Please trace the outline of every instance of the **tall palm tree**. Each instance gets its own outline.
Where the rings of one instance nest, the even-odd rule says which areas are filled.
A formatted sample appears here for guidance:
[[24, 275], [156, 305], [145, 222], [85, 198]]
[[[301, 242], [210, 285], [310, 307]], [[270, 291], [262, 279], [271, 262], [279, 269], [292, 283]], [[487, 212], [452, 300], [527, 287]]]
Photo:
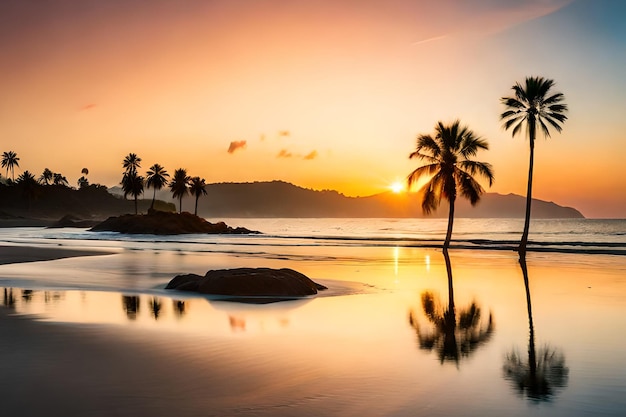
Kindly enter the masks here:
[[524, 86], [517, 82], [512, 88], [515, 93], [514, 97], [501, 97], [501, 101], [507, 109], [500, 115], [500, 119], [504, 122], [503, 126], [505, 130], [513, 128], [511, 136], [515, 137], [525, 124], [530, 146], [530, 155], [527, 188], [525, 221], [524, 228], [518, 251], [521, 257], [525, 255], [528, 238], [531, 210], [534, 155], [534, 147], [538, 126], [546, 138], [550, 137], [550, 127], [554, 128], [557, 132], [561, 132], [562, 128], [561, 124], [568, 118], [564, 114], [567, 110], [567, 106], [563, 103], [564, 97], [562, 93], [550, 91], [555, 84], [553, 80], [540, 77], [527, 77]]
[[188, 192], [188, 187], [190, 178], [187, 174], [186, 169], [180, 168], [175, 170], [173, 178], [170, 184], [170, 189], [173, 193], [173, 197], [179, 199], [179, 213], [182, 213], [182, 199]]
[[156, 195], [156, 191], [159, 190], [168, 183], [168, 179], [169, 175], [163, 167], [158, 164], [154, 164], [147, 172], [146, 183], [146, 188], [153, 188], [154, 190], [152, 202], [150, 207], [151, 211], [154, 207]]
[[455, 203], [457, 195], [457, 190], [474, 205], [478, 202], [484, 190], [473, 176], [477, 174], [486, 178], [491, 186], [494, 179], [491, 164], [475, 161], [470, 158], [476, 155], [479, 149], [488, 150], [488, 142], [477, 136], [465, 126], [460, 126], [460, 121], [456, 120], [451, 125], [445, 125], [440, 121], [435, 127], [435, 136], [419, 134], [417, 138], [416, 150], [408, 157], [424, 160], [427, 164], [416, 169], [408, 176], [408, 187], [423, 177], [429, 177], [428, 182], [421, 188], [422, 196], [422, 208], [425, 214], [429, 214], [438, 207], [442, 197], [449, 202], [449, 212], [447, 232], [443, 248], [447, 249], [450, 243], [453, 226]]
[[203, 195], [207, 195], [205, 179], [197, 176], [190, 179], [190, 191], [191, 195], [195, 196], [195, 208], [194, 215], [198, 216], [197, 215], [198, 203], [199, 197]]
[[136, 173], [140, 167], [142, 159], [139, 157], [134, 153], [130, 153], [124, 158], [123, 163], [123, 169], [124, 167], [126, 173], [134, 172]]
[[54, 177], [54, 173], [49, 169], [45, 168], [38, 180], [39, 183], [43, 185], [50, 185], [52, 182]]
[[15, 167], [19, 167], [19, 158], [16, 153], [12, 151], [7, 151], [9, 152], [4, 152], [2, 158], [1, 162], [1, 166], [6, 169], [6, 176], [8, 177], [9, 169], [11, 172], [13, 181], [15, 180], [14, 171]]
[[137, 200], [139, 196], [143, 193], [144, 189], [144, 179], [141, 175], [140, 177], [135, 170], [131, 170], [131, 171], [124, 174], [121, 184], [125, 199], [128, 195], [132, 195], [134, 199], [135, 215], [139, 214], [138, 213], [138, 205]]

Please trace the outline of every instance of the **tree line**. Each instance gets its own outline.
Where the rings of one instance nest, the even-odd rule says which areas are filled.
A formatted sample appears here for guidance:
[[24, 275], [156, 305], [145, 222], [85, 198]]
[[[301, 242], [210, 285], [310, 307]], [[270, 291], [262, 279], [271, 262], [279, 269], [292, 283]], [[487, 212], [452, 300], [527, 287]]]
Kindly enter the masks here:
[[169, 180], [170, 176], [163, 166], [156, 164], [152, 165], [146, 173], [146, 177], [139, 175], [138, 170], [141, 166], [142, 159], [134, 153], [129, 153], [124, 159], [122, 163], [124, 170], [121, 183], [124, 197], [133, 196], [135, 204], [135, 214], [137, 214], [137, 199], [144, 192], [144, 188], [153, 188], [153, 197], [150, 210], [153, 210], [156, 197], [156, 192], [169, 184], [169, 187], [174, 199], [178, 199], [179, 203], [179, 212], [182, 212], [182, 200], [185, 195], [190, 194], [195, 197], [195, 205], [194, 214], [197, 215], [198, 201], [201, 196], [207, 194], [205, 179], [198, 176], [190, 177], [187, 173], [186, 169], [182, 168], [175, 169], [173, 177]]

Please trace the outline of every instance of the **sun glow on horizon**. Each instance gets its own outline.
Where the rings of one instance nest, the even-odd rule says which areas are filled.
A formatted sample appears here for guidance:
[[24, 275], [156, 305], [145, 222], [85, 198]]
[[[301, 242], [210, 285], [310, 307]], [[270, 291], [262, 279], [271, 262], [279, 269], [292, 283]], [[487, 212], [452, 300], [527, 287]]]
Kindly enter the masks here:
[[393, 193], [398, 194], [407, 190], [404, 183], [399, 181], [394, 181], [389, 187], [389, 188]]

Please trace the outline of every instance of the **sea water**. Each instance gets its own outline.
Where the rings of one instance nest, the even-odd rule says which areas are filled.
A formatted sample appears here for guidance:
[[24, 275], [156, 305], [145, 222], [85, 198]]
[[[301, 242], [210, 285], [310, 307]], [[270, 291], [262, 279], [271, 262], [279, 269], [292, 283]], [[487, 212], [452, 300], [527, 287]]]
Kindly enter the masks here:
[[[80, 229], [0, 229], [3, 244], [108, 250], [112, 254], [23, 264], [0, 265], [0, 300], [12, 312], [46, 322], [72, 324], [95, 338], [113, 329], [120, 339], [132, 338], [132, 346], [145, 346], [176, 366], [165, 367], [162, 386], [137, 374], [132, 397], [88, 379], [83, 388], [89, 398], [105, 398], [114, 409], [120, 397], [135, 410], [150, 410], [146, 398], [161, 398], [160, 406], [173, 408], [180, 415], [195, 415], [185, 406], [200, 401], [212, 415], [334, 415], [391, 416], [502, 415], [621, 416], [626, 406], [626, 354], [622, 346], [626, 327], [626, 222], [621, 220], [542, 220], [531, 223], [531, 250], [524, 270], [513, 251], [523, 225], [523, 220], [456, 219], [450, 258], [446, 261], [440, 249], [447, 225], [445, 220], [377, 219], [214, 219], [264, 232], [260, 235], [125, 236], [114, 233], [95, 233]], [[330, 287], [318, 296], [295, 301], [258, 305], [227, 302], [211, 297], [169, 292], [163, 287], [175, 274], [245, 266], [291, 267]], [[27, 412], [30, 405], [8, 394], [41, 374], [26, 361], [18, 367], [5, 366], [4, 406]], [[178, 379], [178, 395], [171, 397], [167, 379], [190, 363], [195, 368]], [[530, 377], [529, 354], [531, 340], [536, 355], [545, 365], [538, 376]], [[440, 326], [453, 300], [457, 327], [448, 334]], [[46, 370], [63, 374], [72, 364], [50, 358]], [[59, 387], [59, 401], [68, 394]], [[32, 350], [45, 357], [45, 348]]]

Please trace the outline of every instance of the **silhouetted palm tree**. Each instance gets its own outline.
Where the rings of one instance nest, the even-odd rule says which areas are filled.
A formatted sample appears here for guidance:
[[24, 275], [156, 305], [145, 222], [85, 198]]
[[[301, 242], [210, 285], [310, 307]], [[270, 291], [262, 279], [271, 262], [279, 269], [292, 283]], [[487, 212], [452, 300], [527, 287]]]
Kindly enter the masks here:
[[139, 176], [135, 170], [131, 170], [128, 172], [124, 173], [121, 183], [125, 199], [129, 195], [133, 196], [134, 200], [135, 212], [136, 216], [138, 213], [138, 205], [137, 201], [139, 196], [143, 193], [144, 189], [144, 180], [142, 176]]
[[556, 389], [566, 386], [569, 370], [565, 365], [565, 355], [558, 349], [546, 345], [536, 350], [534, 327], [528, 273], [525, 256], [520, 256], [519, 262], [523, 274], [526, 293], [527, 308], [529, 327], [528, 361], [515, 349], [506, 356], [504, 367], [504, 377], [512, 381], [515, 387], [521, 395], [525, 395], [532, 400], [539, 401], [550, 399]]
[[554, 128], [557, 132], [561, 132], [562, 128], [561, 124], [568, 118], [564, 114], [567, 110], [567, 106], [562, 103], [565, 97], [562, 93], [550, 91], [555, 84], [553, 80], [540, 77], [527, 77], [523, 86], [519, 82], [511, 88], [515, 91], [515, 97], [504, 97], [500, 100], [507, 110], [499, 116], [504, 122], [503, 126], [505, 130], [513, 128], [512, 133], [513, 138], [525, 125], [529, 139], [530, 151], [526, 204], [525, 225], [518, 250], [521, 255], [525, 254], [528, 238], [531, 210], [534, 155], [534, 147], [538, 126], [543, 132], [545, 137], [550, 137], [550, 126]]
[[158, 164], [154, 164], [147, 172], [146, 183], [146, 187], [154, 189], [153, 197], [150, 209], [153, 209], [155, 201], [156, 195], [156, 191], [159, 190], [168, 183], [168, 179], [169, 175], [163, 167]]
[[457, 316], [455, 304], [451, 264], [447, 250], [443, 250], [448, 279], [448, 305], [444, 308], [436, 301], [433, 293], [429, 291], [422, 293], [421, 298], [423, 310], [433, 329], [426, 329], [420, 325], [415, 313], [410, 311], [409, 322], [416, 331], [420, 348], [428, 350], [436, 350], [441, 362], [450, 361], [458, 364], [460, 359], [468, 356], [480, 346], [490, 340], [494, 327], [491, 312], [486, 323], [482, 323], [481, 310], [474, 301], [468, 307], [461, 310]]
[[59, 173], [53, 173], [53, 185], [68, 186], [69, 186], [69, 183], [66, 177]]
[[185, 169], [181, 168], [175, 170], [173, 178], [170, 184], [170, 189], [173, 193], [173, 197], [179, 199], [179, 212], [182, 213], [182, 199], [188, 192], [188, 187], [190, 179]]
[[45, 168], [38, 180], [40, 184], [45, 185], [51, 185], [49, 184], [53, 181], [54, 175], [54, 173], [50, 170], [51, 169]]
[[16, 185], [21, 189], [22, 195], [28, 202], [28, 209], [31, 209], [32, 200], [36, 198], [38, 194], [40, 185], [33, 174], [26, 170], [19, 176], [17, 180]]
[[87, 178], [85, 176], [81, 176], [77, 181], [77, 186], [78, 184], [79, 189], [81, 189], [85, 188], [89, 186], [89, 182]]
[[123, 169], [124, 167], [126, 173], [134, 172], [136, 173], [140, 167], [141, 162], [141, 158], [139, 157], [134, 153], [129, 153], [125, 158], [123, 161]]
[[475, 161], [470, 158], [476, 155], [479, 149], [488, 150], [488, 141], [478, 137], [470, 130], [457, 120], [450, 125], [445, 125], [440, 121], [435, 127], [435, 136], [419, 134], [417, 138], [416, 150], [408, 157], [422, 159], [428, 164], [415, 169], [408, 177], [408, 188], [422, 177], [431, 177], [421, 189], [423, 193], [422, 208], [424, 213], [428, 214], [437, 208], [442, 197], [449, 202], [449, 210], [447, 234], [443, 247], [448, 248], [450, 243], [453, 225], [455, 204], [457, 193], [457, 187], [462, 196], [470, 200], [472, 205], [476, 204], [484, 190], [481, 186], [472, 176], [477, 174], [487, 178], [491, 187], [494, 179], [491, 164]]
[[11, 172], [13, 181], [15, 180], [14, 171], [15, 167], [19, 167], [19, 158], [16, 153], [12, 151], [7, 151], [9, 152], [4, 152], [2, 158], [1, 162], [1, 166], [6, 169], [6, 176], [8, 177], [9, 169]]
[[199, 197], [203, 195], [207, 195], [205, 179], [204, 179], [197, 176], [190, 179], [190, 191], [191, 195], [195, 196], [195, 206], [194, 215], [198, 216], [197, 215], [198, 203]]

